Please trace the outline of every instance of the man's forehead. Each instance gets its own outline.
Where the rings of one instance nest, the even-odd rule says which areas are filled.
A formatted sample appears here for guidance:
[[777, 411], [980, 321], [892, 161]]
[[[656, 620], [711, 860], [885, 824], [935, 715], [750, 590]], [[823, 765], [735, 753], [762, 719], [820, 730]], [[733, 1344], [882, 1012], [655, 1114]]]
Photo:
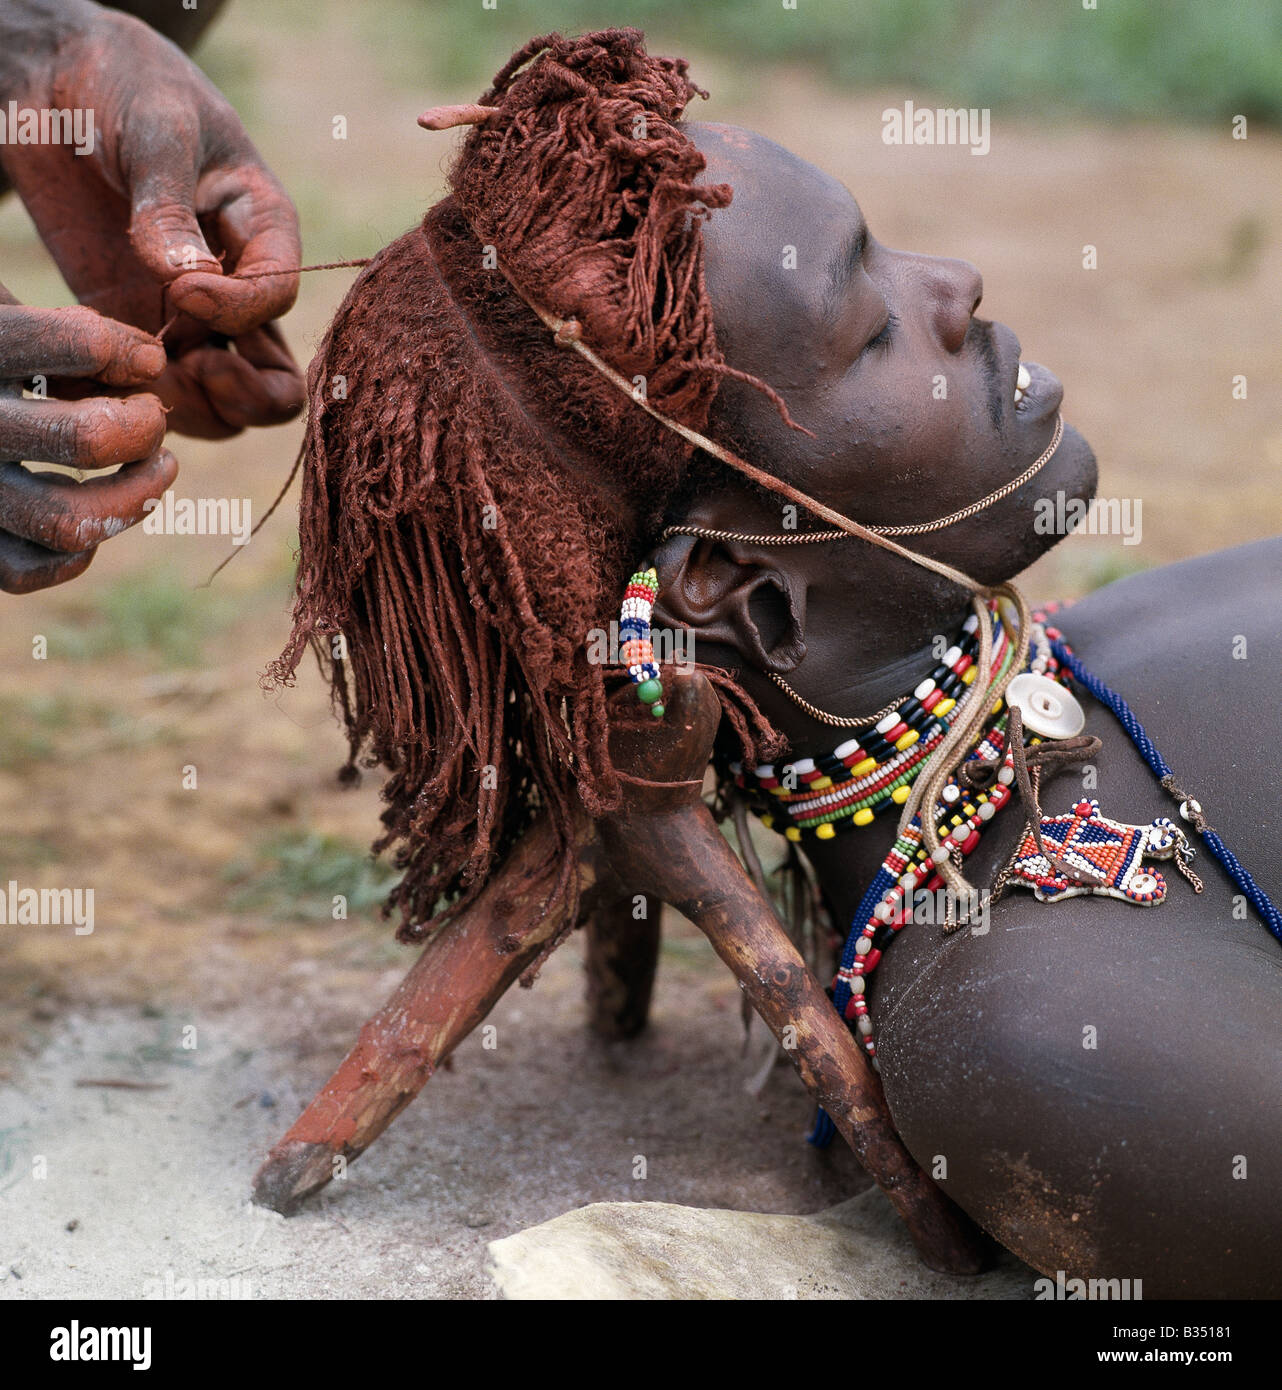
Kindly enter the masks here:
[[717, 210], [704, 226], [710, 288], [715, 304], [729, 291], [736, 299], [749, 285], [777, 296], [817, 323], [827, 319], [834, 295], [842, 292], [852, 258], [857, 261], [868, 231], [856, 200], [838, 180], [774, 142], [743, 128], [710, 123], [687, 123], [686, 130], [708, 162], [702, 181], [731, 183], [735, 193], [730, 207]]
[[838, 180], [786, 148], [757, 133], [739, 127], [715, 123], [686, 122], [682, 127], [708, 162], [701, 182], [728, 182], [734, 187], [734, 202], [761, 210], [773, 207], [785, 209], [800, 199], [817, 214], [849, 218], [858, 216], [858, 206], [848, 190]]

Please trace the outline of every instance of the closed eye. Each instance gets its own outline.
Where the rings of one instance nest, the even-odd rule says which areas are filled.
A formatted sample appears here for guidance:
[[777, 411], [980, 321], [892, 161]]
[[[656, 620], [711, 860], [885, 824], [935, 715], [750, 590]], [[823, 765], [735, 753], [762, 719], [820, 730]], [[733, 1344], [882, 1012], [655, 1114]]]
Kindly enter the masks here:
[[861, 352], [860, 356], [872, 349], [883, 349], [888, 346], [901, 321], [893, 311], [888, 311], [886, 321], [881, 330], [867, 342]]

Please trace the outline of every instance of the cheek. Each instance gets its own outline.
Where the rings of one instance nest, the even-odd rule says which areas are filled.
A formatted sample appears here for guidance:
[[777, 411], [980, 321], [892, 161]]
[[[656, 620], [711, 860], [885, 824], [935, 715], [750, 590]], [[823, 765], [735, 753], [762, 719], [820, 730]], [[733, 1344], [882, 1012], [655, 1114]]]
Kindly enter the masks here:
[[982, 411], [976, 412], [953, 381], [937, 381], [929, 375], [885, 374], [878, 381], [861, 380], [857, 390], [846, 390], [828, 400], [829, 417], [825, 431], [830, 442], [829, 458], [857, 471], [867, 487], [880, 491], [930, 488], [938, 493], [963, 490], [974, 473], [976, 456], [993, 452], [995, 443]]

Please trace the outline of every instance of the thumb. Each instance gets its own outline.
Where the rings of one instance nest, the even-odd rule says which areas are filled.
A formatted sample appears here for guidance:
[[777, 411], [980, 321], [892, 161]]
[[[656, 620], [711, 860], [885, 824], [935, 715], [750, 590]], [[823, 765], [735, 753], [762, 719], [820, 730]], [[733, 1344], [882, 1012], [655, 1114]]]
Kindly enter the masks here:
[[193, 209], [197, 174], [193, 141], [190, 145], [177, 130], [170, 135], [149, 141], [136, 176], [130, 180], [131, 221], [128, 237], [137, 256], [150, 273], [164, 284], [192, 270], [221, 273], [221, 264], [206, 242]]

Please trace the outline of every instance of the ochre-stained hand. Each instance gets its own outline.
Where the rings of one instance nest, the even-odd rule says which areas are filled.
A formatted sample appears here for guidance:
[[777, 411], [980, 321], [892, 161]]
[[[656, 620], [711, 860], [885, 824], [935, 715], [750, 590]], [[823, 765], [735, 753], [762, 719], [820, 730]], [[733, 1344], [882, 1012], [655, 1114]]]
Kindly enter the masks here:
[[305, 395], [302, 375], [272, 323], [296, 298], [301, 251], [296, 213], [291, 202], [250, 141], [232, 107], [180, 50], [138, 20], [103, 7], [54, 51], [23, 64], [17, 89], [2, 94], [24, 106], [93, 111], [95, 138], [93, 153], [77, 154], [70, 144], [0, 146], [0, 163], [78, 299], [109, 317], [154, 332], [179, 315], [164, 335], [169, 364], [152, 387], [170, 411], [169, 428], [206, 437], [226, 437], [249, 425], [277, 424], [298, 414]]
[[[47, 309], [15, 305], [0, 286], [0, 364], [0, 591], [25, 593], [71, 580], [88, 567], [98, 544], [143, 519], [148, 501], [161, 496], [176, 478], [177, 462], [162, 445], [167, 423], [159, 396], [143, 390], [165, 370], [165, 350], [151, 335], [82, 307]], [[99, 379], [104, 394], [69, 402], [52, 398], [23, 399], [22, 387], [53, 387], [62, 380]], [[94, 470], [124, 465], [111, 475], [82, 483], [54, 471], [38, 473], [23, 467], [22, 459]]]

